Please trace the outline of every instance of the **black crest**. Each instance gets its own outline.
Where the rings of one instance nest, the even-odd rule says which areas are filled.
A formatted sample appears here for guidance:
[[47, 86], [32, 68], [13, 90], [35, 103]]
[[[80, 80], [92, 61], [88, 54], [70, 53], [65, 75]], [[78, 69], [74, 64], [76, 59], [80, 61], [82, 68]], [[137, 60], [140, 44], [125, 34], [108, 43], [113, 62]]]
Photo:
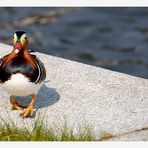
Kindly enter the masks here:
[[15, 33], [19, 39], [23, 34], [26, 34], [26, 32], [22, 31], [16, 31]]

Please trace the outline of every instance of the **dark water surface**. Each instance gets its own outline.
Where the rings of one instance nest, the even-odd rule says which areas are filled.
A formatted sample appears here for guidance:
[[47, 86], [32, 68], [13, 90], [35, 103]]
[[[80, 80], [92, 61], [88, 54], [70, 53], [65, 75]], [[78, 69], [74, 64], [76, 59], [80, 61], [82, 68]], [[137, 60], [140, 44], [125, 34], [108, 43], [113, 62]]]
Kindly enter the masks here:
[[141, 77], [148, 78], [148, 8], [47, 8], [18, 8], [12, 7], [14, 8], [0, 8], [0, 42], [11, 44], [11, 38], [13, 34], [16, 30], [23, 30], [27, 32], [30, 43], [30, 48], [41, 52], [65, 58], [89, 64], [102, 67], [113, 70]]

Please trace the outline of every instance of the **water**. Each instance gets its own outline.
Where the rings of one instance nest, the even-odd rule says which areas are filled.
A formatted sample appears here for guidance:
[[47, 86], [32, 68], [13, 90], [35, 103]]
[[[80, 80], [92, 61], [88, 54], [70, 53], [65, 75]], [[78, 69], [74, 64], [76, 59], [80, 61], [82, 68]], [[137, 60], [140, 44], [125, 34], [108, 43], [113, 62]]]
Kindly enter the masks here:
[[27, 32], [30, 43], [30, 48], [37, 51], [64, 58], [105, 68], [145, 78], [148, 78], [148, 12], [148, 8], [52, 8], [48, 7], [44, 8], [17, 8], [13, 7], [11, 8], [0, 8], [0, 41], [4, 43], [11, 44], [11, 38], [13, 34], [16, 30], [23, 30]]

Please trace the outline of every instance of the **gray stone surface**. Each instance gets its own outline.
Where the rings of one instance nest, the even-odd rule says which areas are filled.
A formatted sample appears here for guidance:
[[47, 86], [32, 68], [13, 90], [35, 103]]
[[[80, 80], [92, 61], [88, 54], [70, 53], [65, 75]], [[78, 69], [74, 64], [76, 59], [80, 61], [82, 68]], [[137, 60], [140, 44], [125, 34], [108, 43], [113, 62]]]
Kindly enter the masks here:
[[[36, 53], [46, 66], [47, 72], [47, 77], [45, 85], [40, 89], [35, 106], [36, 111], [34, 117], [30, 118], [22, 119], [19, 115], [19, 111], [11, 111], [10, 106], [10, 99], [7, 93], [0, 88], [0, 118], [8, 121], [10, 120], [14, 122], [19, 128], [26, 127], [32, 129], [33, 122], [37, 120], [38, 116], [41, 118], [45, 115], [44, 119], [44, 123], [46, 127], [55, 127], [55, 132], [59, 129], [56, 127], [62, 127], [66, 123], [69, 128], [73, 129], [75, 134], [84, 128], [89, 127], [93, 130], [96, 137], [103, 133], [108, 133], [112, 135], [120, 135], [144, 128], [148, 126], [148, 81], [144, 79], [108, 70], [101, 68], [75, 62], [68, 60], [63, 59], [40, 53]], [[0, 44], [0, 57], [10, 52], [13, 47], [2, 44]], [[25, 104], [29, 102], [29, 98], [16, 98], [20, 103]], [[136, 134], [137, 140], [143, 140]]]
[[112, 141], [148, 141], [148, 130], [142, 130], [140, 131], [136, 131], [121, 135], [116, 136], [110, 139], [107, 140]]

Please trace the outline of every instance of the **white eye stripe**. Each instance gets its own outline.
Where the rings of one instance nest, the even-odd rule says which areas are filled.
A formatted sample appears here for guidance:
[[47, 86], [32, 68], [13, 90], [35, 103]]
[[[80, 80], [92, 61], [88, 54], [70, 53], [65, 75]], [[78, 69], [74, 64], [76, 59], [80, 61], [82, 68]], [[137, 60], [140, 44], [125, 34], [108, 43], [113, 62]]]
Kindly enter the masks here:
[[24, 34], [21, 36], [21, 40], [25, 39], [26, 38], [26, 34]]
[[[25, 39], [26, 38], [26, 34], [24, 34], [21, 36], [21, 40]], [[17, 36], [15, 32], [14, 36], [14, 40], [17, 40]]]
[[14, 37], [14, 39], [17, 40], [17, 36], [15, 32]]

